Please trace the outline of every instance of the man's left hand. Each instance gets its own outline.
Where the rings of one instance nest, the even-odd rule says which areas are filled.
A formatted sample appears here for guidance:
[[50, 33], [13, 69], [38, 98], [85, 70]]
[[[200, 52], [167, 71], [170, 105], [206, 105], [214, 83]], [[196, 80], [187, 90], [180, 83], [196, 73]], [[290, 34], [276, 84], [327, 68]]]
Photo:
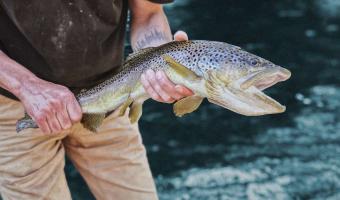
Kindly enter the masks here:
[[[165, 103], [173, 103], [174, 101], [179, 100], [185, 97], [193, 95], [193, 92], [189, 89], [181, 85], [177, 85], [170, 81], [167, 76], [163, 71], [159, 71], [155, 72], [154, 71], [150, 69], [143, 73], [141, 77], [141, 81], [144, 88], [151, 98], [157, 101]], [[188, 40], [188, 37], [186, 33], [182, 31], [178, 31], [174, 36], [174, 40], [177, 41], [184, 41]]]

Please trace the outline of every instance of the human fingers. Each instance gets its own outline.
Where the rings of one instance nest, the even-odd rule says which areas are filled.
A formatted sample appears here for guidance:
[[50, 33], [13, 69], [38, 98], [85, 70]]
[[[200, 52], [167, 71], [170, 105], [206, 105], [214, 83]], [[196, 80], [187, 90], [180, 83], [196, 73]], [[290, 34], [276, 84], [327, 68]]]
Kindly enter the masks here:
[[174, 99], [165, 91], [163, 89], [160, 85], [156, 77], [156, 75], [154, 71], [152, 70], [147, 70], [145, 78], [146, 78], [155, 92], [161, 97], [161, 101], [160, 102], [170, 103], [174, 102]]
[[188, 40], [188, 36], [186, 32], [182, 31], [177, 31], [174, 35], [174, 40], [177, 41], [186, 41]]
[[164, 91], [172, 98], [176, 100], [178, 100], [184, 97], [182, 94], [177, 91], [175, 87], [176, 85], [171, 81], [169, 79], [166, 74], [162, 71], [158, 71], [157, 73], [156, 71], [156, 77], [158, 81], [159, 84]]

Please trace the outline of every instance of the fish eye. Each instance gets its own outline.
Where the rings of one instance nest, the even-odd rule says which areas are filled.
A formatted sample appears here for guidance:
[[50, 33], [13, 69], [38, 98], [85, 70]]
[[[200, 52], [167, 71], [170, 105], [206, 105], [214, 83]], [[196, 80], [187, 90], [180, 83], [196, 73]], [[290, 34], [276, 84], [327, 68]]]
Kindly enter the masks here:
[[258, 61], [257, 60], [253, 60], [249, 63], [252, 63], [250, 64], [254, 66], [258, 65]]

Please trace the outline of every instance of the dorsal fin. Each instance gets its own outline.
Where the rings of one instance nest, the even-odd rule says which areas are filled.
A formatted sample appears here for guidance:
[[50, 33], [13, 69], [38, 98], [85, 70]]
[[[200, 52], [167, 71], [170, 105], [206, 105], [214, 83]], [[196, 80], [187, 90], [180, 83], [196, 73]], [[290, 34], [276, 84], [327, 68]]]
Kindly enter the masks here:
[[127, 62], [137, 57], [142, 55], [143, 54], [147, 53], [154, 49], [156, 47], [146, 47], [148, 48], [141, 49], [132, 53], [127, 56], [129, 57], [127, 57], [125, 62]]

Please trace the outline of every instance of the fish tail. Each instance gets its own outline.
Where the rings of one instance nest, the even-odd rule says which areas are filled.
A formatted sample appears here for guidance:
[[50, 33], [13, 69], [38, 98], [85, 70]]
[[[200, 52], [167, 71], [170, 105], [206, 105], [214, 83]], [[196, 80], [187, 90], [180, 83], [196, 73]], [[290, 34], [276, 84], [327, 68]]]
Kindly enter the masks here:
[[37, 124], [35, 122], [30, 116], [26, 115], [25, 116], [25, 117], [17, 121], [16, 125], [16, 129], [17, 133], [19, 133], [24, 130], [30, 128], [38, 128]]

